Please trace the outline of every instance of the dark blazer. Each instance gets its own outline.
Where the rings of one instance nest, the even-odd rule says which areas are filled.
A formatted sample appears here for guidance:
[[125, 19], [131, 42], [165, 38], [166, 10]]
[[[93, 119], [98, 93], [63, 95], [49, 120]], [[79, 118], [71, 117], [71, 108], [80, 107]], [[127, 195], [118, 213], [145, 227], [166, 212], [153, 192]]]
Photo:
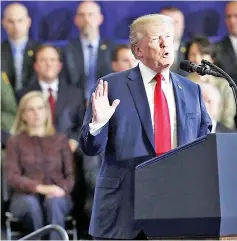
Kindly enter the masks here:
[[[23, 87], [26, 87], [35, 76], [35, 73], [33, 67], [33, 55], [36, 49], [39, 45], [40, 44], [32, 40], [29, 40], [25, 48], [25, 52], [24, 56], [22, 74]], [[9, 41], [6, 41], [1, 44], [1, 71], [6, 73], [8, 77], [8, 78], [12, 85], [14, 90], [15, 90], [15, 86], [16, 76], [15, 70], [14, 61], [11, 48]]]
[[[97, 180], [89, 233], [96, 237], [116, 239], [129, 239], [133, 238], [138, 234], [139, 230], [135, 230], [134, 225], [134, 170], [137, 165], [155, 156], [155, 149], [153, 129], [149, 105], [139, 67], [138, 66], [130, 70], [105, 76], [102, 79], [108, 81], [108, 94], [110, 103], [117, 98], [120, 99], [120, 103], [110, 121], [104, 126], [99, 134], [94, 136], [89, 133], [89, 124], [92, 119], [91, 104], [89, 103], [85, 117], [80, 138], [81, 147], [85, 154], [90, 155], [97, 155], [104, 152], [104, 157]], [[211, 121], [206, 111], [204, 103], [201, 97], [200, 87], [185, 78], [173, 73], [171, 73], [176, 103], [177, 117], [177, 131], [178, 145], [183, 145], [209, 133], [211, 126]]]
[[217, 44], [217, 48], [216, 65], [221, 68], [227, 73], [231, 76], [237, 85], [237, 58], [234, 51], [233, 47], [230, 40], [228, 36], [226, 36], [222, 41]]
[[[56, 105], [55, 116], [55, 127], [57, 132], [61, 132], [65, 134], [68, 138], [78, 140], [78, 138], [82, 124], [84, 115], [84, 99], [82, 93], [78, 88], [71, 86], [66, 85], [63, 79], [60, 79], [59, 82]], [[34, 81], [26, 88], [16, 93], [18, 102], [22, 96], [31, 91], [42, 91], [38, 81]]]
[[[82, 45], [80, 39], [78, 39], [70, 42], [65, 48], [63, 52], [63, 58], [64, 66], [63, 71], [66, 76], [66, 80], [67, 78], [69, 80], [69, 84], [75, 85], [79, 87], [84, 91], [85, 81], [86, 81], [86, 77], [84, 69], [84, 58], [83, 54]], [[112, 72], [111, 52], [113, 47], [112, 43], [109, 41], [101, 39], [99, 43], [98, 56], [97, 62], [96, 79], [97, 79]]]
[[40, 184], [45, 183], [53, 185], [54, 184], [60, 186], [67, 194], [71, 193], [74, 183], [74, 179], [72, 165], [73, 156], [68, 145], [68, 140], [63, 134], [58, 134], [51, 136], [40, 137], [27, 135], [26, 132], [18, 135], [10, 137], [7, 146], [5, 165], [8, 185], [17, 192], [24, 193], [36, 193], [36, 186]]

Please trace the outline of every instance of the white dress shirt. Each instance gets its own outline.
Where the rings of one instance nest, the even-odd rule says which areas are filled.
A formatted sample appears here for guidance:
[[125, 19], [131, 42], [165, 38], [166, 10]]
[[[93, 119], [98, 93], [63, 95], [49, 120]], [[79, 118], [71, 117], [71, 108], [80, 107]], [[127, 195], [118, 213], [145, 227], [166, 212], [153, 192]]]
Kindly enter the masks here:
[[230, 35], [229, 37], [234, 50], [236, 57], [237, 59], [237, 37]]
[[[160, 74], [162, 74], [164, 78], [162, 81], [161, 86], [164, 93], [166, 97], [168, 105], [170, 118], [171, 136], [172, 149], [173, 148], [177, 147], [177, 133], [176, 112], [176, 108], [175, 99], [174, 95], [172, 82], [170, 79], [170, 73], [171, 72], [167, 71], [163, 73]], [[156, 73], [152, 70], [140, 62], [139, 65], [140, 70], [145, 88], [145, 89], [147, 96], [150, 109], [152, 123], [153, 129], [154, 131], [154, 93], [156, 82], [157, 81], [153, 78], [155, 77], [157, 73]]]
[[[172, 82], [169, 75], [170, 73], [171, 72], [167, 71], [161, 74], [164, 76], [164, 80], [162, 80], [162, 89], [166, 97], [168, 105], [170, 117], [171, 137], [172, 148], [178, 147], [177, 146], [177, 133], [176, 112], [176, 108], [175, 99], [174, 95]], [[144, 63], [139, 62], [139, 66], [143, 81], [149, 104], [151, 116], [153, 131], [154, 129], [154, 93], [156, 82], [154, 78], [157, 74], [152, 70], [143, 64]], [[100, 124], [95, 125], [92, 123], [89, 124], [90, 134], [94, 135], [94, 136], [98, 134], [101, 130], [101, 129], [109, 120], [105, 122]]]
[[87, 75], [88, 75], [89, 69], [89, 68], [90, 51], [88, 47], [89, 44], [93, 46], [93, 54], [97, 59], [99, 45], [100, 37], [98, 37], [98, 38], [94, 40], [89, 42], [89, 41], [81, 37], [80, 36], [81, 45], [82, 43], [82, 48], [84, 59], [84, 70], [86, 74]]
[[39, 84], [43, 92], [43, 94], [46, 100], [47, 98], [48, 100], [49, 94], [49, 88], [53, 89], [52, 90], [52, 94], [55, 100], [57, 100], [57, 96], [58, 90], [59, 80], [55, 80], [50, 83], [44, 82], [46, 81], [39, 80]]

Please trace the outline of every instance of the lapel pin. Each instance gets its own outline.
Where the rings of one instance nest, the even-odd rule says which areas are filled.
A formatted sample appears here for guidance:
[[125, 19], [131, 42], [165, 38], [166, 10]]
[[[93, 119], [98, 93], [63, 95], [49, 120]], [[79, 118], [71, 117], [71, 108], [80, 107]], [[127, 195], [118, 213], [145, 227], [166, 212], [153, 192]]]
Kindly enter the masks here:
[[6, 72], [2, 72], [2, 78], [5, 84], [7, 85], [11, 84], [10, 83], [8, 76]]
[[27, 52], [28, 56], [33, 56], [34, 53], [33, 50], [28, 50]]
[[106, 50], [107, 49], [107, 45], [106, 44], [102, 44], [100, 47], [101, 50]]
[[181, 47], [180, 50], [182, 53], [186, 53], [186, 48], [185, 47]]
[[183, 88], [179, 85], [177, 86], [181, 89]]

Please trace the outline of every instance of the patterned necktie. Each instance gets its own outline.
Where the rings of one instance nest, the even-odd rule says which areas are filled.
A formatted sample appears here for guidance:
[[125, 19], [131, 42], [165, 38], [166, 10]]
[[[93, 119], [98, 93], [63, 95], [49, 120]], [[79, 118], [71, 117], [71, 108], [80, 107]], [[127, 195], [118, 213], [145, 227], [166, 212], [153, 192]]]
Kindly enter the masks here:
[[166, 98], [164, 93], [161, 87], [161, 84], [163, 77], [160, 73], [155, 76], [156, 84], [154, 92], [154, 130], [155, 148], [157, 156], [161, 155], [162, 154], [171, 150], [171, 136], [170, 119], [168, 106]]
[[53, 90], [50, 88], [48, 89], [49, 93], [48, 101], [50, 106], [52, 118], [52, 123], [54, 123], [54, 118], [56, 103], [55, 99], [53, 95]]
[[23, 86], [22, 81], [22, 74], [23, 64], [23, 60], [24, 54], [22, 48], [17, 48], [15, 49], [14, 58], [14, 62], [16, 74], [16, 78], [15, 89], [18, 90], [22, 89]]
[[96, 73], [96, 58], [94, 48], [90, 43], [88, 46], [89, 53], [88, 64], [88, 69], [86, 87], [86, 91], [85, 96], [87, 101], [89, 99], [91, 95], [96, 82], [95, 71]]

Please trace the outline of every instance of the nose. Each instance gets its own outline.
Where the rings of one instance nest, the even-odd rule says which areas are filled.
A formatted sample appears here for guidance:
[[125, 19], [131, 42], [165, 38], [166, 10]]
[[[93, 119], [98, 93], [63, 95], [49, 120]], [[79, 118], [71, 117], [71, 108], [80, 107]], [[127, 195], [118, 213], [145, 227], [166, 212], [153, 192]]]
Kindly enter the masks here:
[[160, 36], [160, 48], [164, 48], [167, 47], [167, 42], [165, 37], [164, 36]]

